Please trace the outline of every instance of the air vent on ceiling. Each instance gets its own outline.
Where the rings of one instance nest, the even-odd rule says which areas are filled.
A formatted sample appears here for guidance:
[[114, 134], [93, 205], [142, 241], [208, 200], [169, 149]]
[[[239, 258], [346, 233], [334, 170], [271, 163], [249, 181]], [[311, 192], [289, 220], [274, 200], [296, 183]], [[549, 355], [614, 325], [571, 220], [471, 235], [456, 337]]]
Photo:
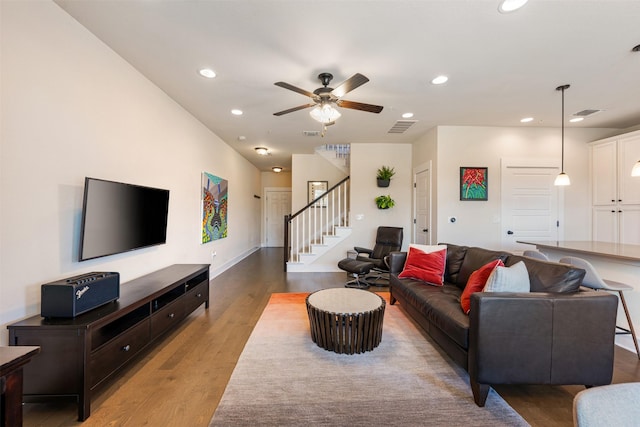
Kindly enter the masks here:
[[414, 124], [418, 121], [416, 120], [399, 120], [389, 129], [388, 133], [403, 133], [408, 129]]
[[303, 134], [308, 137], [315, 137], [320, 135], [320, 131], [303, 131]]
[[596, 109], [586, 109], [581, 111], [580, 111], [573, 114], [573, 116], [580, 117], [586, 117], [600, 112], [604, 110]]

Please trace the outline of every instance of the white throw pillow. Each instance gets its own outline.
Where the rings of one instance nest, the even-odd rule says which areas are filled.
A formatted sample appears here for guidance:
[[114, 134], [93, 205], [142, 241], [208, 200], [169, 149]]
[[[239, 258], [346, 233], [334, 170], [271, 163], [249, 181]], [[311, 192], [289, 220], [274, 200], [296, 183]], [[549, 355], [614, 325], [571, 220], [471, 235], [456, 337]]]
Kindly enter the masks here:
[[528, 273], [525, 262], [521, 261], [509, 267], [496, 267], [488, 278], [485, 286], [482, 292], [530, 292], [530, 282]]
[[408, 247], [413, 247], [421, 251], [426, 253], [430, 253], [445, 249], [448, 247], [445, 245], [426, 245], [410, 243]]

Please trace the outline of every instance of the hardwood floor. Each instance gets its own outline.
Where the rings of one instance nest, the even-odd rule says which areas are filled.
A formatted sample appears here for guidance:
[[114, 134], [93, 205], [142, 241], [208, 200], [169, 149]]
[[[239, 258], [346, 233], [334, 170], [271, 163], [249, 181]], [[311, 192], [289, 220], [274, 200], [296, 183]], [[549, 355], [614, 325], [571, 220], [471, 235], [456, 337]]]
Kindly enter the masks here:
[[[182, 325], [138, 358], [116, 379], [93, 394], [90, 416], [82, 426], [207, 426], [247, 340], [271, 294], [277, 292], [308, 292], [331, 287], [342, 287], [347, 277], [345, 273], [286, 273], [282, 271], [282, 248], [266, 248], [258, 251], [211, 281], [211, 307], [206, 311], [203, 305], [184, 321]], [[572, 426], [572, 401], [575, 394], [584, 388], [580, 386], [495, 386], [496, 391], [533, 426]], [[51, 403], [25, 403], [24, 408], [24, 426], [77, 426], [77, 405], [72, 402]], [[635, 353], [616, 347], [614, 383], [640, 381], [640, 363]]]

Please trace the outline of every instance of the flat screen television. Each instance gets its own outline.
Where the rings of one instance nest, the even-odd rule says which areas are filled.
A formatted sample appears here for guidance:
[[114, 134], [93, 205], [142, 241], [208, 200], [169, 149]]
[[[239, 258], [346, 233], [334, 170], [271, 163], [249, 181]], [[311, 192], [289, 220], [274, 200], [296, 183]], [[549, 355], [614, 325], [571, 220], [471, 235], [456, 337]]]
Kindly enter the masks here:
[[160, 189], [86, 177], [85, 179], [79, 254], [79, 260], [82, 261], [166, 243], [166, 236], [168, 213], [169, 190]]

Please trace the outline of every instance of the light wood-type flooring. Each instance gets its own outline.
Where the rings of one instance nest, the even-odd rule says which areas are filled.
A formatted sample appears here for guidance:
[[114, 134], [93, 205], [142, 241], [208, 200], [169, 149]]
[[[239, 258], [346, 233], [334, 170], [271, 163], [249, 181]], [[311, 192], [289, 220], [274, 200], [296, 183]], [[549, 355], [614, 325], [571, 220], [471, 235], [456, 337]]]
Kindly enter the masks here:
[[[206, 427], [223, 393], [229, 378], [251, 332], [272, 293], [279, 292], [310, 292], [325, 288], [343, 286], [347, 278], [346, 273], [287, 273], [283, 271], [283, 248], [262, 248], [211, 281], [211, 305], [206, 311], [203, 305], [189, 316], [180, 326], [138, 357], [115, 379], [94, 393], [91, 406], [91, 415], [82, 426], [147, 426]], [[533, 426], [572, 426], [572, 401], [575, 394], [584, 388], [580, 386], [495, 386], [498, 393]], [[24, 426], [66, 426], [81, 425], [77, 420], [77, 408], [74, 402], [60, 401], [47, 403], [25, 403], [24, 408]], [[635, 354], [616, 347], [614, 382], [640, 381], [640, 362]], [[371, 399], [380, 399], [384, 405], [384, 396], [370, 396]], [[386, 290], [382, 287], [371, 290]]]

